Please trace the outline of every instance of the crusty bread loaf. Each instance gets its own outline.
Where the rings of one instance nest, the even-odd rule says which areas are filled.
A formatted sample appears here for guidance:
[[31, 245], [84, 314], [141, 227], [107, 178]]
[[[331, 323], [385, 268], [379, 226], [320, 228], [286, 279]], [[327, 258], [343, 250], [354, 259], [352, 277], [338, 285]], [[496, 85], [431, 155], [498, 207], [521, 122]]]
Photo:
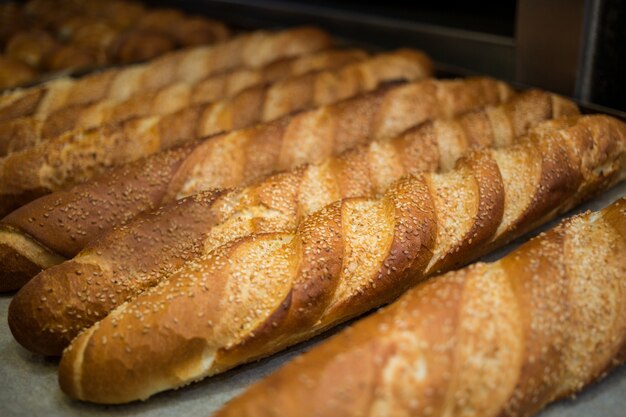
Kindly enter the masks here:
[[35, 146], [12, 154], [0, 160], [0, 194], [3, 198], [0, 209], [14, 208], [33, 199], [33, 194], [43, 194], [66, 188], [74, 184], [84, 182], [107, 169], [185, 143], [194, 139], [243, 128], [260, 122], [274, 120], [291, 113], [331, 103], [372, 90], [391, 80], [400, 79], [414, 80], [428, 77], [430, 68], [428, 58], [416, 51], [403, 51], [387, 53], [339, 69], [316, 72], [283, 80], [273, 84], [249, 87], [233, 97], [212, 103], [187, 106], [172, 114], [131, 119], [120, 124], [106, 125], [92, 130], [69, 132]]
[[[551, 94], [538, 91], [530, 91], [516, 96], [504, 105], [478, 110], [450, 120], [440, 120], [420, 125], [386, 142], [374, 142], [323, 162], [272, 176], [254, 185], [227, 193], [216, 199], [214, 193], [200, 194], [170, 204], [147, 216], [140, 216], [129, 224], [93, 241], [73, 259], [39, 274], [16, 295], [12, 303], [9, 319], [17, 341], [34, 352], [49, 355], [58, 355], [82, 329], [95, 323], [116, 307], [169, 276], [187, 260], [196, 258], [231, 240], [255, 233], [278, 232], [293, 232], [302, 218], [341, 198], [375, 196], [385, 192], [390, 185], [400, 177], [425, 171], [446, 171], [452, 168], [455, 161], [470, 148], [505, 146], [534, 126], [552, 117], [576, 114], [576, 105]], [[46, 304], [40, 302], [42, 296], [46, 297]]]
[[[3, 268], [0, 273], [8, 277], [15, 272], [50, 266], [39, 262], [37, 258], [23, 257], [27, 241], [38, 248], [42, 246], [63, 256], [74, 256], [94, 236], [143, 211], [149, 210], [174, 199], [209, 189], [217, 189], [249, 184], [274, 172], [290, 169], [306, 163], [317, 162], [356, 146], [373, 140], [391, 137], [414, 125], [438, 117], [451, 117], [485, 105], [501, 103], [511, 95], [511, 91], [505, 84], [486, 78], [472, 78], [467, 80], [427, 81], [393, 86], [359, 97], [251, 128], [211, 138], [197, 145], [170, 177], [169, 183], [161, 185], [165, 197], [159, 201], [132, 198], [135, 192], [133, 186], [120, 181], [107, 185], [86, 183], [78, 187], [46, 196], [13, 212], [2, 221], [2, 225], [12, 226], [12, 230], [0, 235], [0, 259], [11, 258], [15, 261], [1, 263], [13, 265], [13, 269]], [[133, 201], [119, 209], [115, 201], [93, 201], [92, 195], [122, 194], [124, 199]], [[16, 252], [11, 235], [17, 231], [21, 243]], [[151, 166], [149, 158], [144, 163]], [[21, 262], [28, 264], [18, 268]]]
[[[71, 130], [81, 130], [95, 128], [105, 124], [119, 123], [134, 117], [159, 116], [170, 114], [192, 105], [208, 103], [233, 96], [249, 87], [325, 69], [333, 69], [365, 59], [367, 55], [361, 50], [327, 50], [315, 54], [283, 59], [269, 64], [258, 69], [245, 68], [212, 75], [207, 78], [192, 82], [181, 81], [154, 91], [136, 94], [125, 100], [108, 99], [93, 103], [68, 106], [47, 116], [29, 116], [0, 121], [0, 156], [31, 147], [46, 139], [53, 138]], [[424, 57], [424, 67], [429, 64]]]
[[[34, 69], [28, 65], [3, 55], [0, 55], [0, 90], [17, 85], [24, 84], [32, 81], [36, 78], [36, 73]], [[2, 156], [3, 152], [0, 152], [0, 156]]]
[[[207, 45], [222, 41], [229, 37], [229, 30], [223, 23], [200, 16], [189, 16], [172, 9], [149, 9], [119, 2], [96, 2], [48, 1], [46, 6], [6, 7], [0, 8], [0, 48], [6, 43], [5, 53], [18, 62], [22, 62], [39, 71], [40, 77], [48, 77], [61, 71], [65, 74], [79, 69], [83, 72], [109, 64], [127, 64], [151, 59], [177, 48], [200, 45]], [[6, 79], [14, 83], [7, 86], [19, 85], [20, 78], [15, 74]], [[19, 69], [12, 67], [4, 71], [9, 74]], [[85, 8], [78, 3], [96, 4]]]
[[367, 318], [293, 361], [228, 404], [215, 417], [254, 417], [284, 416], [303, 417], [383, 415], [392, 416], [532, 416], [552, 401], [577, 393], [626, 359], [626, 197], [601, 211], [577, 216], [529, 242], [499, 262], [477, 265], [438, 277], [408, 292], [390, 307]]
[[229, 32], [226, 26], [222, 23], [205, 17], [195, 16], [188, 16], [177, 10], [173, 9], [155, 9], [141, 15], [141, 16], [135, 25], [140, 29], [153, 32], [165, 34], [174, 40], [177, 45], [184, 46], [193, 46], [210, 44], [228, 38]]
[[[138, 206], [157, 207], [165, 196], [167, 185], [185, 157], [192, 151], [197, 144], [192, 143], [186, 146], [160, 153], [145, 161], [126, 165], [87, 184], [75, 186], [70, 192], [58, 192], [44, 204], [45, 212], [31, 212], [30, 216], [23, 219], [26, 224], [43, 228], [51, 221], [63, 229], [59, 236], [64, 247], [71, 248], [79, 240], [84, 239], [84, 224], [91, 224], [95, 227], [89, 230], [93, 237], [115, 225], [123, 224], [135, 216]], [[0, 255], [3, 287], [7, 290], [16, 289], [40, 270], [64, 261], [63, 255], [34, 240], [18, 226], [19, 222], [14, 222], [15, 227], [6, 222], [0, 229]], [[94, 206], [94, 210], [90, 211], [78, 209], [82, 204]], [[50, 211], [50, 207], [60, 207], [59, 211], [54, 210]], [[59, 217], [59, 213], [64, 213], [64, 217]], [[77, 205], [71, 204], [78, 201]]]
[[626, 177], [626, 124], [606, 116], [585, 116], [545, 122], [517, 144], [497, 150], [482, 150], [460, 160], [455, 169], [443, 174], [424, 174], [399, 181], [380, 198], [349, 198], [327, 206], [302, 222], [295, 233], [258, 234], [231, 242], [187, 264], [168, 279], [121, 306], [73, 340], [60, 361], [60, 385], [71, 397], [101, 403], [119, 403], [146, 398], [157, 392], [181, 386], [273, 352], [310, 337], [348, 319], [394, 299], [420, 280], [468, 261], [572, 207], [576, 203]]
[[0, 97], [0, 120], [6, 120], [11, 118], [36, 115], [42, 117], [71, 105], [82, 104], [107, 99], [123, 100], [139, 92], [152, 91], [178, 81], [193, 82], [218, 72], [241, 67], [249, 67], [256, 68], [285, 57], [302, 55], [328, 48], [332, 43], [329, 35], [315, 28], [304, 27], [275, 32], [259, 31], [243, 34], [215, 45], [192, 48], [170, 53], [144, 64], [107, 70], [77, 79], [59, 78], [36, 87], [10, 91]]
[[39, 29], [22, 30], [14, 35], [7, 43], [5, 50], [5, 54], [16, 61], [21, 62], [33, 68], [37, 68], [42, 66], [46, 56], [52, 50], [57, 48], [61, 45], [55, 40], [53, 36], [46, 31]]

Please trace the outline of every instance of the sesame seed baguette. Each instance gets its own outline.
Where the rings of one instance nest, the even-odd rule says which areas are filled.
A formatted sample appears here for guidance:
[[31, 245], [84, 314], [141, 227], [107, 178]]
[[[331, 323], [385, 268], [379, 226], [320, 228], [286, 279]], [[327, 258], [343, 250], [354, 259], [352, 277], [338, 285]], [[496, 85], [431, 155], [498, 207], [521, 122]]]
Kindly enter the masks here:
[[437, 277], [409, 291], [389, 307], [365, 319], [296, 359], [266, 379], [256, 384], [216, 413], [215, 417], [314, 416], [486, 416], [531, 416], [553, 401], [576, 393], [626, 360], [626, 256], [626, 197], [602, 210], [573, 217], [527, 243], [503, 259], [489, 264], [481, 263]]
[[419, 51], [402, 50], [383, 54], [341, 68], [321, 71], [290, 78], [274, 83], [250, 87], [231, 97], [211, 103], [187, 106], [172, 114], [136, 118], [117, 124], [107, 124], [92, 130], [69, 132], [35, 146], [9, 155], [0, 160], [0, 196], [6, 196], [0, 209], [14, 208], [33, 199], [34, 192], [40, 195], [83, 182], [102, 172], [107, 168], [129, 162], [194, 139], [243, 128], [262, 122], [274, 120], [294, 112], [332, 103], [376, 89], [384, 83], [399, 79], [414, 80], [425, 78], [430, 75], [431, 68], [429, 59]]
[[147, 63], [107, 70], [76, 79], [66, 77], [53, 80], [39, 86], [9, 91], [0, 96], [0, 120], [6, 120], [11, 118], [36, 115], [42, 117], [71, 105], [86, 103], [107, 99], [123, 100], [139, 92], [151, 91], [178, 81], [191, 81], [201, 79], [218, 72], [241, 67], [257, 68], [282, 58], [307, 54], [325, 49], [332, 45], [332, 41], [327, 33], [315, 28], [307, 27], [300, 27], [276, 32], [257, 31], [240, 35], [214, 45], [196, 47], [169, 53]]
[[145, 398], [164, 390], [178, 387], [266, 355], [306, 339], [348, 319], [390, 301], [422, 279], [467, 262], [567, 210], [580, 201], [616, 183], [626, 175], [626, 124], [606, 116], [575, 117], [546, 122], [514, 145], [496, 150], [481, 150], [461, 159], [454, 170], [442, 174], [426, 173], [399, 181], [380, 198], [348, 198], [332, 204], [305, 219], [294, 233], [271, 233], [254, 235], [235, 240], [187, 264], [169, 278], [121, 306], [73, 340], [62, 356], [59, 375], [61, 387], [70, 397], [100, 403], [122, 403]]
[[[64, 247], [70, 247], [76, 240], [88, 238], [82, 225], [91, 225], [88, 229], [92, 237], [105, 233], [115, 225], [121, 225], [137, 215], [138, 207], [156, 207], [164, 198], [168, 183], [186, 156], [190, 154], [199, 143], [195, 142], [187, 145], [159, 153], [147, 159], [124, 165], [87, 183], [78, 185], [67, 191], [60, 191], [41, 198], [6, 217], [0, 225], [0, 273], [3, 291], [10, 291], [20, 288], [25, 282], [44, 268], [63, 262], [66, 256], [61, 252], [51, 249], [36, 239], [44, 236], [57, 242]], [[44, 211], [37, 211], [38, 203], [43, 203]], [[35, 209], [29, 213], [25, 212], [29, 206]], [[47, 230], [58, 234], [54, 236], [47, 234]], [[20, 226], [28, 224], [26, 229]]]
[[[91, 129], [107, 124], [119, 123], [135, 117], [163, 116], [193, 105], [209, 103], [232, 96], [250, 87], [320, 70], [338, 68], [367, 58], [367, 54], [360, 50], [326, 50], [309, 55], [287, 58], [269, 64], [258, 69], [250, 68], [237, 69], [217, 74], [212, 74], [200, 80], [181, 81], [153, 91], [138, 93], [124, 100], [107, 99], [93, 103], [72, 105], [45, 116], [30, 116], [0, 121], [0, 157], [30, 147], [43, 141], [60, 135], [68, 131]], [[425, 68], [429, 63], [424, 59]], [[406, 54], [412, 53], [407, 50]]]
[[[57, 7], [64, 10], [51, 20], [39, 16], [35, 17], [15, 9], [7, 14], [0, 13], [0, 47], [10, 59], [26, 64], [33, 71], [38, 71], [41, 78], [59, 71], [92, 70], [106, 64], [124, 64], [148, 60], [180, 47], [214, 44], [229, 38], [229, 30], [223, 23], [200, 16], [189, 16], [174, 10], [155, 9], [151, 10], [139, 10], [135, 8], [117, 8], [119, 12], [129, 17], [129, 9], [134, 13], [132, 25], [116, 26], [112, 18], [106, 19], [103, 14], [85, 15], [83, 10], [75, 7], [55, 4], [52, 11]], [[14, 83], [4, 87], [13, 87], [20, 84], [20, 78], [13, 78]], [[6, 73], [19, 71], [19, 67], [13, 66]]]
[[375, 196], [385, 192], [392, 183], [403, 176], [426, 171], [448, 171], [462, 154], [472, 148], [506, 146], [544, 120], [578, 113], [574, 103], [545, 92], [533, 90], [518, 95], [503, 105], [484, 108], [450, 120], [440, 119], [417, 126], [390, 140], [361, 146], [338, 157], [331, 157], [316, 165], [310, 165], [272, 176], [254, 185], [227, 193], [217, 198], [209, 191], [210, 204], [201, 193], [162, 207], [157, 212], [142, 216], [91, 243], [73, 259], [48, 269], [33, 278], [13, 299], [8, 318], [16, 340], [31, 351], [48, 355], [58, 355], [81, 330], [94, 324], [116, 307], [169, 276], [186, 261], [202, 256], [224, 243], [250, 234], [281, 231], [294, 232], [301, 219], [341, 198]]
[[[160, 181], [158, 198], [136, 198], [145, 194], [143, 190], [124, 180], [124, 176], [109, 172], [105, 177], [114, 177], [112, 182], [85, 183], [73, 188], [45, 196], [17, 210], [3, 219], [0, 228], [0, 291], [15, 288], [4, 284], [22, 282], [30, 278], [33, 270], [50, 266], [52, 259], [42, 260], [38, 254], [47, 251], [66, 257], [74, 256], [93, 238], [102, 232], [107, 231], [144, 211], [150, 210], [175, 199], [209, 189], [221, 189], [250, 184], [278, 171], [292, 169], [305, 163], [318, 162], [327, 157], [373, 140], [392, 137], [412, 126], [437, 117], [451, 117], [486, 105], [504, 102], [512, 95], [511, 89], [504, 84], [488, 78], [468, 78], [470, 79], [440, 81], [432, 80], [389, 86], [371, 93], [247, 129], [213, 137], [197, 143], [192, 152], [180, 157], [184, 159], [166, 183]], [[149, 159], [137, 161], [137, 172], [148, 172]]]
[[[79, 16], [73, 16], [74, 35], [62, 40], [47, 28], [30, 28], [17, 32], [9, 40], [4, 51], [7, 56], [28, 65], [37, 70], [42, 77], [60, 71], [93, 70], [108, 64], [129, 64], [156, 58], [181, 47], [188, 46], [181, 43], [175, 33], [167, 33], [163, 31], [157, 31], [138, 25], [127, 30], [115, 28], [101, 21], [92, 21]], [[160, 15], [160, 11], [148, 12], [148, 17], [155, 17], [164, 23], [169, 17], [173, 26], [180, 25], [187, 29], [176, 31], [190, 40], [194, 34], [198, 34], [197, 41], [193, 46], [214, 44], [229, 38], [229, 32], [225, 25], [219, 22], [203, 18], [181, 16], [177, 19], [173, 16]]]

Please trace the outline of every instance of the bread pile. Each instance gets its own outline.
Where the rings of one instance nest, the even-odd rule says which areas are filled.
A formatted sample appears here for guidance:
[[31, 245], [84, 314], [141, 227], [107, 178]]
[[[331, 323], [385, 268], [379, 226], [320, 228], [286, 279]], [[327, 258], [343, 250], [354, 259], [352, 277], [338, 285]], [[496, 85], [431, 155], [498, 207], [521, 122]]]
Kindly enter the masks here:
[[[226, 406], [218, 415], [358, 416], [363, 415], [531, 415], [553, 400], [574, 393], [626, 358], [626, 325], [626, 203], [624, 198], [605, 210], [572, 219], [500, 261], [438, 275], [471, 262], [608, 189], [626, 177], [626, 124], [606, 115], [581, 115], [574, 102], [540, 90], [515, 91], [505, 83], [485, 77], [434, 79], [430, 58], [420, 51], [404, 49], [373, 54], [357, 49], [336, 49], [327, 33], [309, 27], [244, 33], [211, 45], [170, 53], [149, 62], [9, 92], [0, 98], [0, 210], [6, 215], [0, 223], [0, 291], [18, 290], [10, 305], [8, 320], [15, 339], [30, 352], [61, 357], [59, 379], [62, 390], [75, 399], [108, 404], [131, 402], [211, 376], [278, 351], [399, 298], [392, 306], [362, 321], [292, 363]], [[604, 323], [596, 332], [585, 332], [594, 323]]]
[[190, 16], [173, 9], [150, 9], [137, 2], [124, 0], [31, 0], [24, 4], [7, 2], [0, 5], [0, 89], [32, 82], [50, 73], [94, 68], [112, 64], [125, 64], [154, 58], [174, 49], [213, 43], [228, 39], [229, 29], [220, 22], [198, 16]]

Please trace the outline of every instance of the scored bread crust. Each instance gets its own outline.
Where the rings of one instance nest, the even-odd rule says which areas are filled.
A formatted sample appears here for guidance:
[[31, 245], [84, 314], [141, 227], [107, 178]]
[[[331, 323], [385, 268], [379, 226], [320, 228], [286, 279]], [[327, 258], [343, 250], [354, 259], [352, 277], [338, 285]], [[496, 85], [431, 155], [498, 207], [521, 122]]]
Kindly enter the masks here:
[[138, 159], [198, 138], [236, 130], [261, 122], [274, 120], [294, 112], [336, 102], [377, 88], [386, 82], [399, 79], [412, 81], [430, 76], [430, 63], [427, 57], [418, 51], [401, 50], [383, 54], [342, 68], [311, 73], [268, 84], [250, 87], [230, 98], [211, 103], [191, 105], [171, 114], [130, 119], [119, 124], [108, 124], [89, 130], [70, 131], [36, 146], [11, 154], [0, 160], [0, 194], [3, 198], [0, 208], [5, 214], [17, 204], [32, 200], [32, 190], [42, 193], [56, 191], [88, 180], [108, 168]]
[[198, 80], [219, 72], [239, 67], [248, 67], [257, 68], [281, 58], [302, 55], [326, 49], [332, 45], [332, 40], [328, 34], [316, 28], [310, 27], [299, 27], [276, 32], [257, 31], [240, 35], [214, 45], [197, 47], [166, 54], [147, 63], [102, 71], [76, 79], [66, 77], [53, 80], [35, 87], [13, 90], [0, 96], [0, 120], [36, 115], [42, 117], [70, 105], [83, 104], [106, 99], [115, 99], [122, 100], [138, 92], [152, 91], [178, 81], [189, 81]]
[[[325, 69], [332, 69], [366, 59], [368, 54], [360, 50], [335, 50], [331, 49], [308, 55], [284, 58], [259, 68], [243, 68], [212, 74], [202, 79], [176, 82], [153, 91], [139, 92], [123, 100], [115, 98], [68, 106], [45, 116], [40, 115], [23, 117], [0, 121], [0, 157], [5, 155], [31, 147], [43, 141], [60, 135], [67, 131], [91, 129], [106, 124], [120, 123], [131, 118], [155, 115], [160, 116], [173, 113], [189, 106], [213, 102], [227, 97], [231, 97], [249, 87]], [[424, 58], [424, 68], [428, 63]]]
[[[414, 125], [438, 117], [449, 117], [490, 104], [497, 104], [507, 100], [512, 94], [511, 89], [504, 84], [488, 78], [440, 81], [432, 80], [390, 86], [361, 96], [250, 128], [212, 137], [196, 145], [163, 187], [165, 198], [159, 201], [138, 200], [121, 208], [125, 213], [118, 212], [113, 204], [107, 204], [107, 218], [125, 219], [178, 198], [208, 189], [227, 188], [251, 183], [277, 171], [291, 169], [306, 163], [317, 162], [356, 146], [373, 140], [391, 137]], [[102, 194], [119, 191], [120, 186], [131, 196], [135, 188], [122, 180], [105, 186], [89, 182], [61, 193], [53, 193], [22, 207], [3, 219], [2, 223], [18, 229], [60, 255], [73, 256], [91, 239], [104, 228], [109, 231], [115, 221], [103, 222], [94, 216], [104, 207], [89, 200], [90, 193]], [[139, 170], [146, 169], [152, 159], [148, 158], [136, 164]]]
[[[228, 28], [222, 23], [205, 17], [193, 16], [170, 10], [148, 10], [134, 6], [117, 8], [129, 20], [123, 25], [116, 24], [120, 21], [106, 12], [86, 15], [84, 8], [66, 2], [55, 6], [64, 11], [56, 16], [57, 10], [49, 10], [43, 15], [36, 15], [18, 7], [0, 10], [1, 29], [0, 39], [5, 55], [15, 61], [27, 64], [31, 71], [37, 70], [43, 76], [50, 72], [64, 71], [89, 70], [108, 64], [123, 64], [149, 60], [179, 47], [211, 44], [227, 39], [230, 35]], [[11, 87], [24, 83], [19, 76], [20, 67], [10, 66], [2, 69], [12, 82], [0, 86]]]
[[441, 174], [427, 173], [401, 180], [380, 198], [349, 198], [325, 207], [300, 224], [296, 233], [257, 234], [231, 242], [187, 264], [168, 279], [121, 306], [73, 340], [62, 356], [59, 376], [62, 390], [74, 398], [101, 403], [118, 403], [144, 399], [157, 392], [177, 387], [272, 353], [391, 300], [422, 279], [475, 258], [488, 249], [499, 246], [541, 222], [546, 221], [626, 176], [626, 124], [607, 116], [581, 116], [546, 122], [514, 145], [496, 150], [477, 151], [461, 159], [454, 170]]
[[575, 216], [527, 243], [501, 260], [490, 264], [479, 264], [435, 278], [409, 291], [389, 307], [360, 322], [291, 362], [226, 405], [214, 417], [313, 416], [412, 415], [419, 416], [471, 415], [531, 416], [553, 401], [574, 394], [626, 360], [626, 257], [626, 197], [599, 211]]
[[[317, 164], [278, 174], [245, 188], [226, 193], [207, 205], [201, 194], [170, 204], [147, 218], [143, 216], [102, 238], [95, 240], [73, 259], [39, 274], [13, 300], [8, 319], [17, 341], [32, 351], [48, 355], [58, 355], [80, 331], [107, 315], [112, 309], [169, 276], [187, 260], [194, 259], [228, 241], [254, 233], [282, 231], [293, 232], [302, 218], [341, 198], [379, 195], [400, 177], [426, 171], [447, 171], [453, 167], [453, 163], [471, 148], [506, 146], [544, 120], [577, 114], [576, 106], [571, 102], [545, 92], [534, 90], [516, 96], [503, 105], [487, 107], [449, 120], [440, 119], [417, 126], [392, 139], [373, 142]], [[194, 218], [198, 225], [191, 228], [180, 227], [179, 218], [189, 222]], [[46, 297], [46, 303], [40, 303], [41, 295]], [[81, 297], [67, 297], [80, 292]], [[106, 294], [116, 294], [113, 299]]]

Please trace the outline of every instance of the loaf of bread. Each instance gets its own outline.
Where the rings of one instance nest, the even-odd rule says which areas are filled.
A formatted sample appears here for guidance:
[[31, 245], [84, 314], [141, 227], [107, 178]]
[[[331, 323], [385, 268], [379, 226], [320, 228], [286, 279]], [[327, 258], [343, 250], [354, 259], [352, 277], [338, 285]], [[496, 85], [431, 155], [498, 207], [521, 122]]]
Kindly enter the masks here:
[[8, 42], [4, 51], [7, 56], [17, 61], [22, 62], [33, 68], [43, 67], [44, 60], [47, 54], [52, 50], [60, 46], [53, 36], [46, 31], [39, 29], [22, 30], [14, 34]]
[[178, 387], [260, 357], [309, 338], [341, 322], [390, 301], [422, 279], [471, 260], [546, 221], [626, 176], [626, 124], [605, 116], [586, 116], [547, 122], [532, 130], [530, 135], [511, 147], [477, 152], [461, 159], [454, 170], [441, 174], [426, 173], [399, 181], [380, 198], [350, 198], [327, 206], [301, 223], [296, 233], [258, 234], [236, 240], [186, 264], [169, 278], [127, 302], [75, 338], [63, 354], [60, 366], [60, 387], [73, 398], [102, 403], [121, 403], [145, 398], [164, 390]]
[[[30, 3], [21, 8], [14, 5], [0, 8], [0, 47], [6, 43], [5, 53], [14, 60], [28, 65], [43, 77], [62, 71], [66, 74], [79, 69], [83, 71], [111, 64], [127, 64], [151, 59], [177, 48], [212, 44], [229, 38], [229, 30], [223, 23], [199, 16], [190, 16], [173, 9], [146, 9], [136, 4], [117, 2], [99, 2], [47, 1], [45, 5], [39, 2]], [[16, 73], [7, 79], [16, 82], [7, 86], [18, 85], [20, 80]], [[14, 72], [18, 68], [12, 67], [4, 72]]]
[[[116, 171], [107, 173], [102, 181], [88, 183], [43, 197], [17, 210], [2, 220], [0, 236], [0, 283], [25, 281], [32, 271], [50, 266], [51, 257], [45, 256], [45, 262], [41, 261], [38, 254], [50, 253], [68, 257], [76, 255], [94, 236], [126, 221], [141, 212], [152, 209], [175, 199], [210, 189], [220, 189], [250, 184], [274, 172], [291, 169], [303, 164], [318, 162], [327, 157], [373, 140], [392, 137], [412, 126], [437, 117], [451, 117], [486, 105], [504, 102], [513, 93], [505, 84], [486, 78], [472, 78], [464, 80], [435, 81], [431, 80], [391, 86], [363, 96], [229, 134], [217, 136], [197, 144], [191, 153], [180, 156], [179, 165], [174, 172], [167, 171], [168, 181], [159, 183], [159, 192], [147, 197], [141, 185], [127, 180], [128, 174]], [[147, 175], [159, 167], [149, 158], [136, 164], [132, 175]], [[1, 285], [4, 290], [12, 288]]]
[[72, 131], [38, 145], [9, 155], [0, 161], [0, 195], [3, 199], [0, 209], [13, 208], [32, 200], [35, 196], [66, 188], [85, 181], [113, 166], [120, 165], [198, 138], [239, 129], [265, 121], [274, 120], [291, 113], [342, 100], [376, 88], [388, 81], [400, 78], [412, 80], [427, 77], [430, 67], [423, 64], [428, 59], [421, 53], [404, 50], [399, 52], [385, 54], [335, 70], [323, 71], [286, 79], [273, 84], [250, 87], [230, 98], [212, 103], [189, 106], [169, 115], [130, 119], [119, 124], [109, 125], [86, 131]]
[[[4, 55], [0, 55], [0, 89], [4, 89], [15, 85], [19, 85], [34, 81], [36, 77], [36, 71], [28, 65], [8, 57]], [[0, 143], [4, 140], [0, 138]], [[4, 155], [0, 152], [0, 156]]]
[[214, 20], [199, 16], [188, 16], [177, 10], [173, 9], [156, 9], [143, 14], [136, 23], [137, 27], [142, 30], [165, 34], [171, 38], [180, 46], [193, 46], [209, 44], [226, 39], [229, 34], [228, 30], [225, 25]]
[[[325, 69], [332, 69], [366, 59], [367, 55], [362, 50], [327, 50], [318, 53], [279, 60], [258, 69], [246, 68], [219, 73], [195, 82], [178, 82], [154, 91], [136, 94], [123, 101], [112, 99], [104, 100], [89, 104], [80, 104], [66, 107], [47, 116], [29, 116], [0, 121], [0, 156], [31, 147], [46, 139], [53, 138], [71, 130], [83, 130], [98, 127], [105, 124], [119, 123], [132, 118], [155, 115], [160, 116], [173, 113], [191, 105], [204, 104], [233, 96], [247, 88], [254, 86]], [[428, 62], [424, 58], [424, 69], [428, 68]], [[398, 61], [403, 55], [397, 54]]]
[[577, 216], [529, 242], [500, 261], [489, 264], [479, 264], [438, 277], [411, 290], [391, 306], [360, 322], [295, 360], [232, 401], [214, 416], [219, 417], [235, 416], [338, 417], [373, 415], [404, 416], [531, 416], [553, 401], [576, 393], [626, 360], [626, 197], [601, 211]]
[[[81, 8], [60, 16], [53, 23], [48, 25], [61, 39], [69, 43], [83, 46], [92, 51], [100, 49], [105, 49], [120, 36], [127, 34], [124, 30], [128, 30], [146, 34], [152, 34], [168, 40], [172, 48], [205, 45], [224, 40], [230, 35], [228, 29], [223, 23], [200, 16], [190, 16], [173, 9], [145, 9], [124, 5], [124, 10], [115, 9], [115, 5], [108, 2], [96, 2], [95, 7]], [[90, 34], [102, 34], [106, 38], [99, 41], [86, 40]], [[105, 62], [120, 62], [115, 55], [109, 55]], [[120, 20], [119, 17], [125, 17], [132, 20]]]
[[[92, 325], [121, 304], [168, 277], [188, 260], [196, 258], [231, 240], [255, 233], [280, 232], [293, 232], [302, 218], [341, 198], [375, 196], [385, 192], [390, 185], [400, 177], [425, 171], [448, 171], [462, 154], [471, 148], [505, 146], [537, 124], [552, 117], [576, 114], [576, 105], [551, 94], [538, 91], [530, 91], [516, 96], [504, 105], [478, 110], [451, 120], [440, 120], [420, 125], [386, 142], [374, 142], [317, 164], [275, 175], [257, 184], [224, 194], [218, 198], [210, 191], [206, 197], [200, 194], [170, 204], [149, 215], [140, 216], [130, 223], [92, 242], [73, 259], [40, 273], [15, 296], [10, 310], [9, 319], [17, 341], [30, 350], [47, 355], [58, 355], [81, 330]], [[78, 298], [67, 294], [82, 294]], [[44, 296], [47, 303], [39, 302]]]
[[[20, 220], [0, 226], [0, 240], [7, 242], [0, 245], [0, 262], [4, 292], [19, 288], [24, 282], [42, 269], [62, 262], [65, 257], [33, 239], [18, 226], [21, 220], [30, 225], [37, 225], [42, 228], [51, 227], [51, 220], [57, 223], [56, 227], [71, 228], [62, 232], [63, 244], [71, 246], [77, 240], [84, 239], [83, 222], [90, 218], [94, 227], [88, 230], [94, 238], [101, 232], [106, 232], [110, 224], [116, 225], [125, 223], [137, 214], [137, 207], [146, 206], [151, 207], [163, 200], [169, 182], [185, 157], [189, 155], [198, 143], [191, 144], [157, 154], [145, 161], [125, 165], [110, 174], [104, 175], [86, 184], [74, 187], [71, 191], [54, 193], [43, 206], [48, 213], [42, 212], [38, 215], [32, 212], [30, 218], [18, 216]], [[94, 211], [76, 210], [83, 204], [93, 204]], [[50, 210], [57, 202], [61, 210], [56, 214]], [[64, 218], [57, 217], [60, 212], [65, 214]]]
[[78, 79], [60, 78], [32, 88], [13, 90], [0, 96], [0, 120], [6, 120], [11, 118], [36, 115], [42, 117], [71, 105], [84, 104], [106, 99], [124, 100], [136, 93], [155, 90], [179, 81], [193, 82], [207, 77], [218, 72], [241, 67], [257, 68], [282, 58], [303, 55], [331, 47], [332, 42], [328, 34], [315, 28], [302, 27], [277, 32], [259, 31], [243, 34], [226, 41], [210, 46], [197, 47], [169, 53], [148, 63], [112, 69], [92, 74]]

